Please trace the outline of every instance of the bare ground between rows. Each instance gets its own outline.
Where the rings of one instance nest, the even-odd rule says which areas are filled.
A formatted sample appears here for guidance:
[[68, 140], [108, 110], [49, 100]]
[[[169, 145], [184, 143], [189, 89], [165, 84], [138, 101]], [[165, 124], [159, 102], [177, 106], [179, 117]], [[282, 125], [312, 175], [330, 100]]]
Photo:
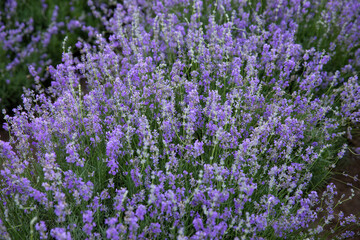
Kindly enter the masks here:
[[[345, 217], [351, 214], [355, 215], [356, 217], [360, 217], [360, 181], [356, 179], [359, 178], [360, 180], [360, 155], [355, 152], [354, 148], [360, 148], [360, 136], [358, 135], [352, 138], [349, 142], [349, 149], [346, 154], [344, 158], [338, 163], [336, 167], [333, 171], [334, 173], [327, 182], [329, 183], [333, 183], [336, 187], [337, 194], [335, 198], [335, 204], [341, 199], [342, 195], [346, 196], [342, 199], [347, 199], [351, 195], [353, 190], [355, 195], [352, 199], [348, 200], [337, 206], [334, 210], [334, 215], [337, 216], [341, 212], [343, 212]], [[340, 223], [337, 217], [331, 222], [331, 224], [324, 228], [324, 234], [329, 235], [329, 229], [334, 227], [339, 226]], [[360, 232], [360, 226], [354, 226], [346, 230], [351, 230], [355, 232]], [[348, 240], [360, 240], [360, 236], [345, 238]], [[334, 234], [330, 234], [326, 239], [333, 239]], [[326, 188], [317, 191], [320, 195]], [[335, 234], [339, 234], [338, 230]], [[358, 177], [354, 179], [355, 175]], [[358, 129], [360, 126], [357, 126]]]

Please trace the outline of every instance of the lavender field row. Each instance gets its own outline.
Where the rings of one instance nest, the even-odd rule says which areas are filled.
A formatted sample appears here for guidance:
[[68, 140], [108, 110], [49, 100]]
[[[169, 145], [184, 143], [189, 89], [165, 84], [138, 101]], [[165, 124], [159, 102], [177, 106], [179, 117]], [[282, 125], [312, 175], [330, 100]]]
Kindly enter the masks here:
[[[215, 1], [165, 0], [112, 1], [84, 2], [84, 14], [80, 10], [82, 1], [69, 1], [60, 8], [50, 1], [39, 1], [38, 6], [46, 10], [52, 20], [49, 26], [35, 32], [32, 21], [17, 22], [21, 1], [7, 0], [0, 14], [0, 45], [10, 62], [0, 70], [1, 81], [7, 81], [6, 86], [12, 86], [12, 78], [25, 67], [30, 83], [21, 98], [22, 103], [12, 110], [4, 110], [4, 127], [10, 136], [9, 141], [0, 141], [0, 239], [204, 239], [355, 239], [360, 238], [360, 215], [356, 212], [348, 215], [334, 211], [356, 194], [343, 196], [338, 200], [336, 186], [328, 180], [345, 154], [360, 154], [360, 149], [349, 146], [347, 139], [359, 137], [360, 101], [360, 83], [358, 77], [360, 66], [360, 2], [356, 0], [330, 1], [271, 0], [265, 1], [219, 0]], [[64, 21], [59, 21], [53, 9], [64, 13]], [[61, 53], [61, 61], [56, 59], [47, 49]], [[40, 58], [31, 57], [33, 53], [42, 54]], [[51, 36], [58, 39], [52, 46]], [[50, 48], [41, 48], [40, 41]], [[66, 14], [74, 14], [71, 20]]]

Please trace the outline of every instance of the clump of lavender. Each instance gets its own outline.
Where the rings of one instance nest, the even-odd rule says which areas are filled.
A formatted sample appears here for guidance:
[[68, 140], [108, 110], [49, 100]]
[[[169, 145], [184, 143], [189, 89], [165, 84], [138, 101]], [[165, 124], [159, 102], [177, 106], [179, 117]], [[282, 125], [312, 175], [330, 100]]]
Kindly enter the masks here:
[[21, 96], [23, 87], [28, 88], [36, 83], [48, 86], [49, 74], [46, 70], [48, 65], [53, 64], [55, 65], [61, 62], [61, 52], [59, 49], [65, 36], [69, 36], [69, 44], [75, 44], [80, 38], [87, 42], [92, 43], [97, 33], [102, 32], [106, 27], [101, 23], [112, 14], [111, 6], [115, 4], [110, 1], [96, 1], [96, 3], [84, 0], [78, 1], [64, 1], [56, 3], [50, 1], [40, 0], [28, 0], [24, 1], [12, 0], [5, 0], [0, 2], [0, 55], [1, 59], [0, 68], [0, 108], [10, 110], [21, 102]]
[[[105, 25], [111, 34], [109, 38], [97, 34], [96, 48], [82, 41], [77, 44], [82, 50], [82, 58], [75, 57], [70, 51], [64, 51], [62, 64], [48, 68], [53, 80], [51, 87], [44, 92], [28, 91], [23, 97], [24, 104], [17, 108], [13, 117], [6, 116], [6, 127], [11, 133], [11, 142], [0, 142], [1, 176], [1, 193], [0, 230], [4, 238], [19, 238], [23, 237], [65, 239], [269, 239], [281, 238], [314, 239], [323, 235], [323, 229], [337, 218], [341, 219], [339, 238], [357, 234], [350, 230], [360, 222], [356, 216], [336, 216], [333, 209], [344, 200], [335, 203], [336, 188], [330, 183], [323, 193], [316, 192], [338, 160], [343, 157], [347, 146], [343, 145], [344, 127], [359, 115], [360, 86], [356, 75], [347, 76], [344, 72], [330, 72], [325, 69], [332, 56], [328, 52], [313, 48], [307, 49], [297, 42], [297, 23], [312, 13], [307, 2], [294, 2], [284, 8], [272, 1], [265, 5], [242, 2], [218, 1], [214, 4], [206, 1], [157, 1], [138, 4], [131, 2], [117, 5], [113, 15]], [[86, 90], [80, 84], [81, 79], [86, 79]], [[298, 13], [292, 22], [288, 16]]]

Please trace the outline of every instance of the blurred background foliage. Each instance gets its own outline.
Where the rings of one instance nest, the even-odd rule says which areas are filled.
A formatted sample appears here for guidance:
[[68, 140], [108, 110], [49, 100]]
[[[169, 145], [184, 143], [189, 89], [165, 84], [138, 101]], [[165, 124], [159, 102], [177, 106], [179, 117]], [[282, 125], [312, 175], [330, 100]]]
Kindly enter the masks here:
[[[29, 0], [5, 0], [0, 2], [0, 109], [4, 109], [11, 114], [11, 110], [21, 103], [21, 96], [23, 92], [23, 88], [33, 88], [35, 77], [30, 75], [29, 68], [30, 65], [34, 67], [36, 75], [39, 75], [39, 83], [44, 87], [49, 86], [51, 81], [46, 71], [47, 67], [51, 65], [55, 66], [61, 62], [63, 40], [67, 37], [67, 46], [74, 46], [77, 41], [82, 40], [91, 44], [95, 39], [97, 33], [103, 33], [105, 28], [100, 18], [111, 14], [112, 7], [116, 5], [115, 1], [110, 1], [102, 0], [93, 2], [86, 0], [67, 0], [63, 1]], [[80, 54], [73, 48], [73, 54]], [[0, 113], [1, 119], [4, 116]]]

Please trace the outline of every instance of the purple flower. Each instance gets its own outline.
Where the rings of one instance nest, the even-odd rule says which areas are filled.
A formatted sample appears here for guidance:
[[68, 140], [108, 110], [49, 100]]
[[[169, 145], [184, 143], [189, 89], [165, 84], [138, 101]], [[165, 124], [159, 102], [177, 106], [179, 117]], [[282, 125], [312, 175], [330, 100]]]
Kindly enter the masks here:
[[93, 227], [97, 226], [95, 225], [97, 224], [93, 223], [93, 212], [89, 210], [88, 210], [83, 213], [83, 222], [85, 223], [83, 229], [83, 230], [86, 234], [91, 236], [92, 235], [92, 231]]
[[39, 232], [40, 236], [40, 239], [47, 239], [48, 234], [46, 233], [47, 229], [44, 221], [40, 221], [40, 222], [35, 224], [35, 229]]
[[116, 190], [117, 196], [113, 199], [115, 200], [114, 205], [114, 209], [117, 211], [124, 211], [123, 203], [124, 203], [126, 196], [128, 192], [127, 190], [123, 188], [124, 189]]
[[140, 220], [144, 220], [144, 216], [146, 213], [146, 207], [143, 205], [139, 205], [137, 209], [135, 215], [136, 213], [136, 215]]
[[203, 227], [203, 222], [201, 218], [197, 217], [195, 219], [194, 217], [193, 223], [192, 221], [194, 228], [195, 226], [196, 231], [198, 231], [202, 230], [204, 226]]
[[50, 234], [51, 236], [57, 240], [71, 240], [72, 238], [71, 239], [71, 234], [68, 232], [63, 228], [53, 228], [55, 229], [51, 229]]
[[162, 231], [161, 230], [161, 225], [158, 223], [151, 223], [149, 227], [149, 230], [153, 235], [154, 233], [154, 237], [158, 236]]

